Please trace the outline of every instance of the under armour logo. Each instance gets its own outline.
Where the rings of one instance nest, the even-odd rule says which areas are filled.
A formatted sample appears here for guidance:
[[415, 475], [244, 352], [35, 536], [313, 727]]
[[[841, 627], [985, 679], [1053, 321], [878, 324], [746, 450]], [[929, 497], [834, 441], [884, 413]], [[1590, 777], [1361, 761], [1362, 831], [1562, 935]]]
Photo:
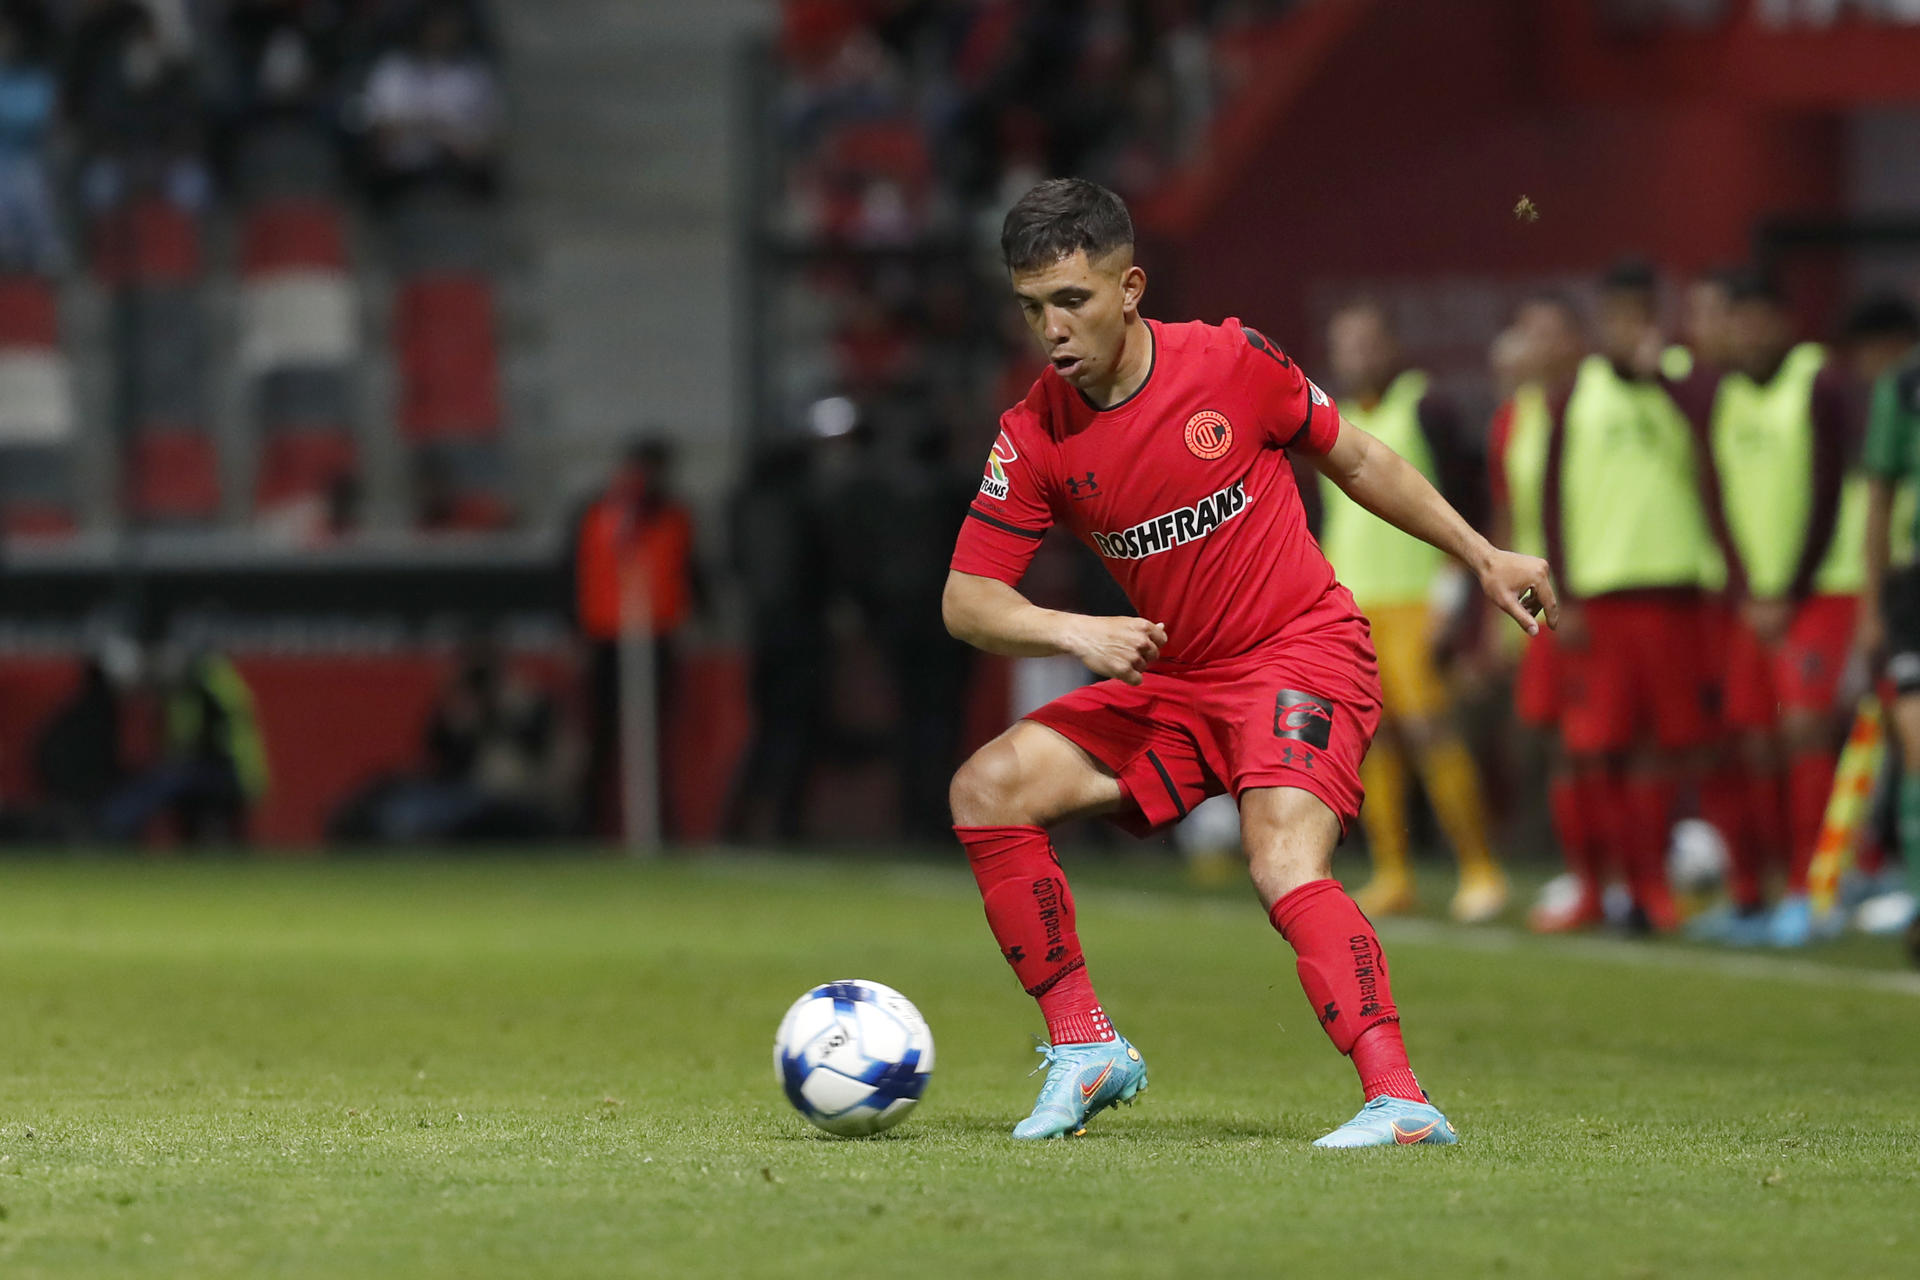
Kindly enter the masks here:
[[1085, 473], [1084, 480], [1073, 477], [1067, 478], [1065, 482], [1071, 497], [1077, 500], [1091, 497], [1098, 494], [1099, 488], [1094, 471], [1090, 470]]

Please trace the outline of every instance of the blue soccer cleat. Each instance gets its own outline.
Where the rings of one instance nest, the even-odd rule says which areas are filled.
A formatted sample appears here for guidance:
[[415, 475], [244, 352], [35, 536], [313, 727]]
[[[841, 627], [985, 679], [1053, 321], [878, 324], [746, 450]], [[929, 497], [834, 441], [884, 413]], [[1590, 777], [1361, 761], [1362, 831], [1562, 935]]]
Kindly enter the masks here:
[[1809, 898], [1804, 893], [1783, 897], [1767, 919], [1767, 941], [1775, 947], [1788, 948], [1806, 947], [1812, 940], [1814, 925]]
[[1354, 1118], [1314, 1142], [1316, 1148], [1342, 1148], [1426, 1144], [1455, 1144], [1458, 1134], [1445, 1116], [1429, 1103], [1420, 1103], [1384, 1095], [1368, 1101]]
[[1140, 1052], [1123, 1037], [1112, 1041], [1058, 1046], [1042, 1045], [1035, 1050], [1044, 1055], [1047, 1074], [1032, 1113], [1012, 1130], [1016, 1139], [1048, 1139], [1081, 1133], [1090, 1117], [1119, 1102], [1130, 1102], [1147, 1087], [1147, 1070]]

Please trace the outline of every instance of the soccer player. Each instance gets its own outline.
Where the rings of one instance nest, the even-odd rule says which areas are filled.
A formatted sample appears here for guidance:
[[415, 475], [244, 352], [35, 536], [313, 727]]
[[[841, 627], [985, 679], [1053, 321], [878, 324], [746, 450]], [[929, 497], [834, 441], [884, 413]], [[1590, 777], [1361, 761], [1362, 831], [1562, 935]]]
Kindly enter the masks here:
[[[1566, 296], [1544, 293], [1524, 300], [1502, 339], [1518, 345], [1513, 393], [1497, 407], [1488, 436], [1494, 541], [1524, 554], [1545, 556], [1547, 546], [1543, 515], [1545, 476], [1554, 405], [1565, 405], [1587, 350], [1586, 330], [1577, 309]], [[1598, 902], [1604, 879], [1603, 851], [1595, 840], [1595, 822], [1557, 735], [1561, 702], [1555, 632], [1542, 632], [1525, 643], [1515, 680], [1515, 715], [1524, 727], [1546, 738], [1548, 811], [1566, 866], [1582, 884], [1582, 901]], [[1576, 902], [1572, 910], [1544, 909], [1533, 912], [1528, 923], [1539, 932], [1557, 932], [1587, 923]]]
[[[1817, 342], [1793, 343], [1794, 321], [1771, 279], [1750, 270], [1731, 279], [1727, 330], [1731, 367], [1719, 381], [1711, 418], [1713, 456], [1729, 528], [1748, 585], [1727, 645], [1724, 713], [1741, 736], [1749, 794], [1747, 837], [1731, 841], [1730, 912], [1717, 930], [1728, 942], [1804, 946], [1812, 933], [1806, 878], [1831, 786], [1841, 731], [1834, 707], [1856, 627], [1856, 605], [1864, 577], [1865, 479], [1854, 471], [1856, 431], [1845, 372]], [[1762, 842], [1785, 847], [1786, 890], [1770, 918], [1762, 911]]]
[[[1488, 841], [1478, 767], [1453, 722], [1450, 691], [1434, 650], [1460, 629], [1463, 611], [1444, 579], [1454, 576], [1443, 552], [1373, 516], [1323, 474], [1319, 544], [1369, 623], [1384, 697], [1382, 728], [1361, 764], [1360, 782], [1368, 801], [1360, 813], [1373, 865], [1371, 881], [1353, 896], [1368, 916], [1409, 912], [1415, 904], [1407, 830], [1407, 773], [1411, 762], [1457, 861], [1460, 879], [1450, 913], [1464, 923], [1483, 923], [1497, 916], [1507, 901], [1507, 883]], [[1477, 445], [1465, 439], [1459, 414], [1423, 371], [1404, 365], [1391, 320], [1380, 302], [1362, 298], [1337, 309], [1329, 326], [1329, 359], [1345, 419], [1412, 463], [1463, 515], [1481, 511]]]
[[[1666, 877], [1665, 854], [1678, 784], [1704, 772], [1704, 754], [1715, 738], [1702, 638], [1707, 628], [1702, 593], [1726, 575], [1726, 536], [1705, 437], [1705, 408], [1699, 397], [1657, 372], [1662, 355], [1653, 272], [1629, 262], [1603, 278], [1600, 299], [1600, 353], [1584, 359], [1567, 398], [1554, 407], [1542, 497], [1546, 538], [1565, 598], [1557, 644], [1562, 738], [1604, 861], [1624, 870], [1640, 926], [1662, 932], [1680, 922]], [[1578, 927], [1604, 919], [1597, 875], [1559, 927]]]
[[[1146, 277], [1133, 258], [1132, 221], [1118, 196], [1082, 179], [1045, 181], [1017, 201], [1003, 222], [1002, 251], [1018, 303], [1049, 364], [1022, 403], [1007, 411], [954, 554], [942, 610], [954, 635], [1003, 656], [1072, 654], [1103, 679], [1038, 709], [967, 759], [952, 781], [951, 806], [997, 944], [1048, 1023], [1047, 1079], [1015, 1138], [1048, 1138], [1079, 1132], [1090, 1116], [1146, 1087], [1146, 1063], [1102, 1011], [1076, 932], [1074, 903], [1045, 828], [1064, 819], [1099, 815], [1140, 834], [1172, 822], [1212, 793], [1237, 796], [1251, 877], [1272, 923], [1296, 952], [1298, 977], [1327, 1036], [1355, 1063], [1368, 1101], [1355, 1118], [1317, 1141], [1335, 1147], [1454, 1142], [1454, 1129], [1424, 1095], [1409, 1066], [1384, 957], [1373, 927], [1330, 874], [1332, 851], [1360, 808], [1359, 766], [1380, 715], [1380, 689], [1365, 622], [1308, 533], [1287, 453], [1298, 450], [1367, 509], [1468, 563], [1490, 598], [1532, 633], [1531, 603], [1558, 617], [1545, 561], [1493, 549], [1409, 464], [1350, 423], [1274, 342], [1237, 321], [1162, 323], [1141, 314]], [[1059, 522], [1101, 556], [1140, 616], [1096, 617], [1038, 609], [1015, 589], [1042, 535]]]
[[[1920, 899], [1920, 564], [1890, 572], [1897, 494], [1902, 484], [1920, 476], [1920, 348], [1875, 383], [1863, 459], [1869, 481], [1865, 589], [1870, 605], [1877, 601], [1880, 608], [1863, 610], [1858, 646], [1863, 652], [1887, 654], [1886, 674], [1896, 690], [1890, 720], [1901, 754], [1902, 770], [1897, 797], [1899, 845], [1912, 894]], [[1920, 914], [1907, 926], [1906, 945], [1913, 962], [1920, 966]]]

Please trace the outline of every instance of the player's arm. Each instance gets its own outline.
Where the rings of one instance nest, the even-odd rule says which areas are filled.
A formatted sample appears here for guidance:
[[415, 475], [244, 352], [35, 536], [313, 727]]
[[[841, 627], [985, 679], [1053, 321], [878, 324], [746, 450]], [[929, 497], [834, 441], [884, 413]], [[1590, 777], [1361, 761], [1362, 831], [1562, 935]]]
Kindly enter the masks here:
[[1162, 625], [1135, 617], [1096, 617], [1037, 607], [1011, 585], [996, 578], [951, 570], [943, 593], [942, 612], [946, 627], [952, 636], [986, 652], [1017, 657], [1074, 656], [1096, 674], [1138, 685], [1145, 668], [1157, 658], [1168, 637]]
[[1529, 590], [1544, 609], [1548, 627], [1557, 626], [1559, 611], [1546, 561], [1498, 549], [1472, 528], [1413, 465], [1365, 431], [1341, 419], [1333, 446], [1324, 453], [1308, 453], [1315, 466], [1360, 506], [1403, 531], [1449, 554], [1475, 574], [1487, 596], [1531, 635], [1538, 633], [1538, 625], [1522, 598]]

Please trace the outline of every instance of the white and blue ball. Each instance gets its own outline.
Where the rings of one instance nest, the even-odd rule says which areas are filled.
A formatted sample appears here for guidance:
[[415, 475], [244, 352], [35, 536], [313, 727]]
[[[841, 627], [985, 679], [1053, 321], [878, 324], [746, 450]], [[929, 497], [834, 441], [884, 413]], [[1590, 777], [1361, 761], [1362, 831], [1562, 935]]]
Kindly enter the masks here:
[[926, 1020], [907, 998], [884, 984], [862, 980], [842, 980], [814, 987], [793, 1004], [780, 1024], [774, 1048], [775, 1075], [795, 1109], [819, 1127], [839, 1136], [869, 1136], [894, 1126], [912, 1110], [925, 1091], [934, 1063], [934, 1043]]

